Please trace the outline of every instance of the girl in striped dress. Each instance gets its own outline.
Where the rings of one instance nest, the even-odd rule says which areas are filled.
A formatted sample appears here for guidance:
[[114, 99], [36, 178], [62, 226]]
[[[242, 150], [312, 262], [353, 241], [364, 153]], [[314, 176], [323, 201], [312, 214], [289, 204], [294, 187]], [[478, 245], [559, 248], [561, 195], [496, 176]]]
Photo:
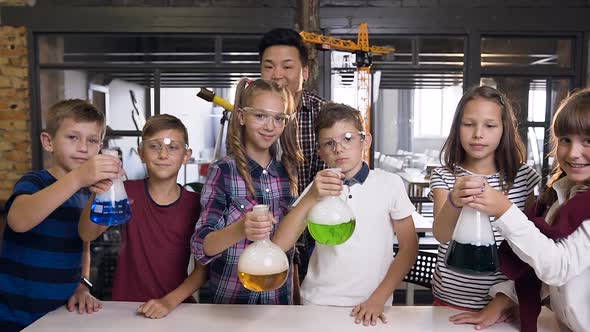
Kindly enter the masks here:
[[[441, 161], [444, 166], [433, 170], [430, 181], [430, 198], [434, 203], [434, 217], [433, 232], [436, 239], [440, 242], [437, 262], [432, 282], [433, 287], [434, 305], [448, 305], [484, 317], [485, 312], [497, 306], [503, 306], [509, 300], [507, 296], [497, 295], [493, 300], [489, 293], [491, 287], [508, 279], [500, 272], [485, 276], [464, 274], [448, 269], [444, 261], [448, 245], [450, 241], [462, 207], [484, 192], [486, 185], [502, 192], [511, 201], [522, 210], [534, 202], [534, 188], [540, 180], [540, 176], [529, 166], [525, 164], [525, 147], [516, 130], [516, 120], [511, 104], [505, 95], [492, 87], [482, 86], [471, 88], [464, 94], [457, 107], [449, 135], [441, 150]], [[509, 318], [509, 312], [505, 311], [492, 322], [503, 321]], [[494, 229], [495, 240], [498, 246], [504, 238]], [[454, 315], [449, 320], [460, 323], [461, 316]]]

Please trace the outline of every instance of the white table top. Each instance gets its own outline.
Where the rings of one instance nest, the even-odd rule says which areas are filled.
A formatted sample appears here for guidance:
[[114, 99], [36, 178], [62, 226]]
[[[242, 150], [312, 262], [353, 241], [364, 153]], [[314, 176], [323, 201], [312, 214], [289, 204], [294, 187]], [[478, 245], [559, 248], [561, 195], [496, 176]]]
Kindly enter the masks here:
[[[48, 314], [23, 331], [27, 332], [110, 331], [114, 332], [121, 331], [155, 332], [188, 331], [226, 332], [249, 331], [261, 332], [290, 331], [296, 332], [311, 331], [336, 331], [340, 332], [355, 331], [474, 331], [474, 325], [454, 325], [447, 320], [449, 316], [460, 311], [446, 307], [416, 306], [395, 306], [386, 308], [386, 313], [389, 323], [385, 325], [380, 323], [373, 327], [366, 327], [354, 324], [353, 318], [349, 316], [351, 308], [345, 307], [310, 306], [231, 305], [182, 304], [166, 317], [158, 320], [147, 319], [135, 313], [139, 303], [123, 302], [104, 302], [102, 310], [96, 313], [80, 315], [68, 312], [64, 307]], [[539, 320], [539, 332], [559, 331], [557, 322], [552, 312], [544, 307]], [[503, 331], [518, 331], [518, 326], [501, 323], [488, 328], [486, 332]]]
[[426, 174], [421, 172], [411, 172], [402, 171], [398, 172], [394, 172], [398, 175], [405, 181], [411, 184], [415, 185], [428, 186], [430, 182], [429, 178], [425, 178]]

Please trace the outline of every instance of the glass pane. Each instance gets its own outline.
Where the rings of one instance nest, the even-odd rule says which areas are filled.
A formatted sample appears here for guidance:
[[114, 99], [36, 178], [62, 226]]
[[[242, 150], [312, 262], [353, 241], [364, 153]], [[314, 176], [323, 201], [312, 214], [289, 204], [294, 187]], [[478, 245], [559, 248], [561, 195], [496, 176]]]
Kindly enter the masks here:
[[127, 178], [131, 180], [138, 179], [144, 179], [147, 175], [145, 166], [142, 162], [138, 152], [138, 146], [140, 141], [140, 137], [118, 136], [111, 136], [106, 138], [105, 146], [121, 149], [122, 154], [123, 168], [124, 168]]
[[552, 80], [551, 96], [552, 100], [551, 109], [551, 119], [557, 110], [560, 104], [568, 95], [571, 89], [570, 80], [566, 79], [562, 79], [558, 80]]
[[112, 34], [108, 35], [94, 34], [46, 34], [38, 36], [39, 59], [40, 63], [106, 63], [117, 64], [140, 63], [199, 63], [215, 61], [215, 36], [203, 35], [180, 36], [176, 35], [158, 35], [154, 36], [123, 34]]
[[[481, 84], [495, 87], [507, 94], [513, 104], [519, 125], [518, 131], [527, 147], [527, 163], [534, 167], [541, 175], [544, 165], [551, 167], [551, 162], [545, 159], [547, 156], [543, 155], [544, 147], [550, 143], [544, 140], [545, 133], [549, 129], [552, 117], [558, 107], [560, 102], [566, 97], [570, 88], [570, 80], [566, 79], [538, 79], [507, 77], [482, 77]], [[544, 123], [543, 127], [527, 127], [527, 121]], [[551, 100], [547, 100], [546, 90], [547, 82], [551, 82]], [[549, 118], [545, 117], [547, 103], [551, 104], [551, 114]], [[544, 175], [547, 175], [547, 168]]]
[[455, 85], [438, 89], [418, 89], [414, 90], [413, 100], [414, 108], [413, 120], [414, 130], [414, 138], [446, 138], [450, 129], [457, 104], [463, 93], [461, 85]]
[[259, 63], [258, 48], [257, 48], [260, 36], [248, 36], [238, 37], [233, 36], [229, 37], [223, 37], [222, 42], [222, 61], [225, 63], [250, 63], [258, 65]]
[[[369, 40], [370, 46], [383, 46], [395, 48], [395, 51], [386, 56], [375, 55], [373, 62], [375, 64], [412, 64], [412, 38], [407, 38], [380, 36], [379, 35], [375, 36], [371, 35]], [[357, 37], [351, 38], [356, 41]]]
[[538, 174], [542, 174], [542, 169], [545, 156], [544, 153], [544, 134], [546, 129], [543, 127], [529, 127], [527, 134], [527, 164], [535, 169]]
[[[513, 109], [519, 123], [525, 123], [529, 117], [530, 104], [529, 95], [533, 86], [540, 81], [528, 78], [512, 77], [482, 77], [480, 84], [494, 87], [506, 94], [512, 104]], [[536, 109], [542, 109], [544, 115], [544, 105], [535, 104]]]
[[419, 38], [419, 63], [425, 65], [442, 65], [463, 66], [464, 52], [464, 38], [460, 37], [446, 37], [442, 38]]
[[40, 70], [40, 92], [42, 128], [45, 128], [46, 124], [46, 116], [47, 112], [52, 105], [63, 99], [88, 99], [88, 79], [86, 71], [72, 70]]
[[189, 135], [189, 146], [192, 150], [194, 159], [201, 159], [201, 155], [206, 160], [211, 161], [206, 157], [210, 157], [205, 150], [213, 150], [215, 143], [215, 138], [219, 130], [219, 123], [221, 115], [213, 111], [214, 105], [196, 96], [199, 89], [195, 88], [163, 88], [161, 91], [161, 113], [173, 115], [180, 119], [187, 128]]
[[570, 68], [572, 65], [572, 48], [573, 44], [572, 39], [566, 38], [537, 38], [515, 37], [483, 37], [481, 43], [482, 66], [547, 66], [565, 68]]
[[566, 79], [556, 79], [552, 80], [551, 95], [551, 116], [549, 119], [545, 119], [547, 91], [546, 93], [547, 80], [543, 79], [544, 80], [532, 80], [529, 93], [529, 108], [528, 121], [535, 122], [543, 122], [547, 120], [549, 124], [553, 114], [554, 114], [562, 100], [566, 97], [570, 88], [570, 81]]
[[438, 89], [421, 89], [417, 90], [414, 90], [414, 135], [419, 137], [422, 136], [440, 136], [441, 132], [442, 114], [441, 108], [442, 102], [442, 92]]
[[528, 116], [527, 121], [534, 122], [545, 122], [546, 104], [546, 99], [547, 95], [546, 90], [546, 80], [532, 80], [530, 86], [529, 95], [528, 112]]
[[[42, 120], [42, 126], [45, 127], [45, 115], [49, 107], [60, 100], [74, 98], [87, 99], [105, 112], [107, 124], [113, 130], [141, 130], [142, 124], [138, 122], [138, 114], [145, 118], [145, 110], [150, 96], [149, 89], [143, 83], [150, 80], [152, 75], [144, 73], [104, 73], [82, 70], [51, 70], [41, 69], [40, 74], [40, 89]], [[135, 99], [135, 104], [132, 98], [132, 93]]]

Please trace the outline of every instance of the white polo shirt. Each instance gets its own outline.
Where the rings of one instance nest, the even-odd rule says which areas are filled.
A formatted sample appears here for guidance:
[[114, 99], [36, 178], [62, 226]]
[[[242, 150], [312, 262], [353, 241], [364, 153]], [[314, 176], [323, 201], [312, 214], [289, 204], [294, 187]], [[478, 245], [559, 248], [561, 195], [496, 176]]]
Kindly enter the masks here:
[[[355, 184], [350, 187], [350, 195], [347, 203], [351, 208], [356, 218], [356, 227], [351, 237], [341, 245], [329, 246], [317, 243], [310, 260], [307, 274], [301, 286], [301, 294], [304, 304], [343, 306], [355, 306], [367, 300], [384, 278], [393, 260], [393, 247], [395, 236], [391, 219], [398, 220], [411, 215], [415, 208], [408, 198], [404, 184], [398, 175], [380, 170], [370, 170], [368, 176], [362, 184]], [[391, 305], [394, 294], [385, 304]], [[310, 189], [311, 183], [305, 190], [302, 196]]]

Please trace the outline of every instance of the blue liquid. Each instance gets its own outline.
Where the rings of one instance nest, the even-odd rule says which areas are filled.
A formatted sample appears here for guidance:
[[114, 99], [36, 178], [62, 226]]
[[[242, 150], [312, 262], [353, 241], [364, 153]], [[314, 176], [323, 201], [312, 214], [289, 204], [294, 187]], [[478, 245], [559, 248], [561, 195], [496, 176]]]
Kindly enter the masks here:
[[105, 226], [112, 226], [127, 223], [131, 217], [131, 211], [129, 201], [125, 199], [113, 203], [112, 201], [95, 201], [92, 203], [90, 217], [91, 221], [97, 224]]

